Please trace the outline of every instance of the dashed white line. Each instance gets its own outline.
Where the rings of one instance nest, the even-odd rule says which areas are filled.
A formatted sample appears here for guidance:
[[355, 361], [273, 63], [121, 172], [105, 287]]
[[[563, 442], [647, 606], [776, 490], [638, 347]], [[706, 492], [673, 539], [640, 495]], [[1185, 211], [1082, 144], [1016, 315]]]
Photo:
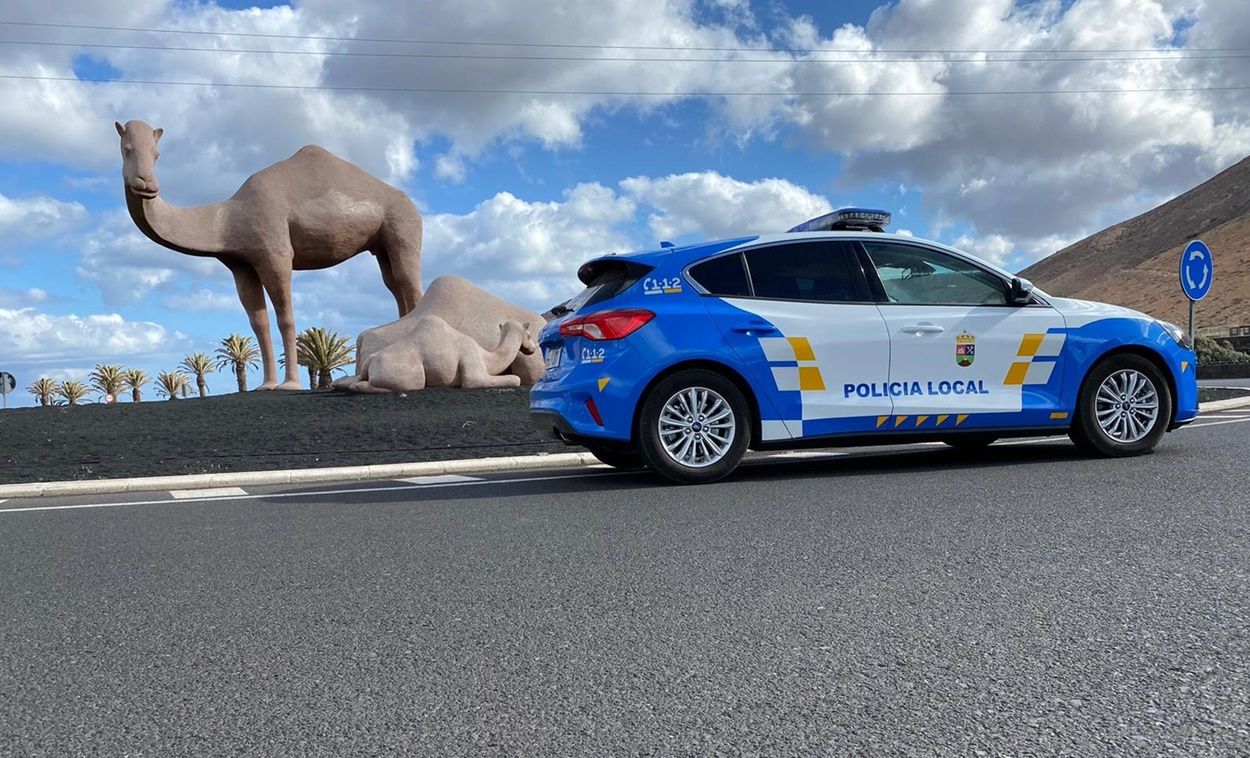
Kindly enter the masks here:
[[447, 475], [435, 475], [398, 479], [397, 481], [418, 485], [429, 485], [446, 484], [479, 481], [483, 481], [483, 477], [477, 477], [449, 474]]
[[18, 508], [0, 508], [0, 514], [26, 512], [111, 508], [130, 506], [163, 506], [190, 504], [197, 502], [225, 502], [249, 500], [343, 495], [469, 486], [507, 484], [585, 478], [598, 478], [628, 474], [636, 472], [594, 470], [589, 473], [504, 479], [483, 479], [479, 481], [451, 482], [440, 484], [365, 487], [327, 490], [244, 494], [179, 500], [152, 500], [22, 507]]
[[179, 500], [198, 499], [209, 499], [228, 496], [236, 496], [249, 494], [244, 489], [237, 487], [223, 487], [221, 488], [176, 490], [171, 490], [170, 495], [174, 498]]

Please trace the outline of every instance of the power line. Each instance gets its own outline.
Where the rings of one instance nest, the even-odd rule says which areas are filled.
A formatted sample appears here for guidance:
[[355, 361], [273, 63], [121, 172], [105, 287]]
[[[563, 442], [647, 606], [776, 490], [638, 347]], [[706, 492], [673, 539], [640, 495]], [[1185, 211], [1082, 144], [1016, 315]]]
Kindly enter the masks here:
[[54, 81], [87, 84], [115, 85], [195, 86], [252, 89], [308, 91], [340, 91], [391, 94], [434, 94], [653, 97], [903, 97], [1116, 94], [1204, 92], [1250, 90], [1250, 86], [1182, 87], [1095, 89], [920, 91], [868, 92], [839, 91], [681, 92], [590, 90], [486, 89], [342, 86], [328, 85], [298, 85], [230, 82], [207, 82], [117, 79], [80, 79], [76, 77], [0, 74], [0, 80]]
[[840, 53], [961, 54], [1015, 53], [1024, 55], [1043, 54], [1186, 52], [1250, 52], [1250, 48], [1114, 48], [1079, 50], [959, 49], [880, 49], [869, 51], [846, 48], [786, 48], [642, 45], [626, 45], [516, 41], [446, 40], [431, 39], [358, 37], [194, 30], [16, 21], [0, 21], [0, 26], [13, 26], [100, 31], [113, 31], [143, 33], [322, 41], [492, 47], [553, 48], [611, 50], [691, 51], [702, 52], [776, 52], [793, 54]]
[[[991, 63], [1118, 61], [1174, 61], [1240, 59], [1250, 58], [1250, 54], [1192, 55], [1180, 50], [1181, 55], [1129, 55], [1034, 58], [916, 58], [742, 58], [603, 56], [490, 55], [459, 53], [412, 53], [392, 52], [253, 49], [100, 43], [31, 40], [0, 40], [0, 45], [37, 46], [177, 52], [194, 52], [246, 54], [301, 55], [377, 58], [529, 61], [626, 62], [671, 62], [797, 64], [829, 63], [834, 64], [919, 63]], [[866, 51], [862, 55], [872, 55], [876, 53]]]

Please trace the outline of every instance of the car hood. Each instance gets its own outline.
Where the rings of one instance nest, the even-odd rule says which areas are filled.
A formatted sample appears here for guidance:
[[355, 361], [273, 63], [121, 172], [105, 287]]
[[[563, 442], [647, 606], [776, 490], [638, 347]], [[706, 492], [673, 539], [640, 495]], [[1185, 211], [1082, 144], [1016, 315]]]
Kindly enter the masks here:
[[1149, 315], [1129, 308], [1100, 302], [1066, 298], [1053, 297], [1047, 297], [1052, 306], [1066, 317], [1071, 317], [1086, 322], [1094, 320], [1109, 318], [1127, 318], [1151, 320], [1158, 320]]

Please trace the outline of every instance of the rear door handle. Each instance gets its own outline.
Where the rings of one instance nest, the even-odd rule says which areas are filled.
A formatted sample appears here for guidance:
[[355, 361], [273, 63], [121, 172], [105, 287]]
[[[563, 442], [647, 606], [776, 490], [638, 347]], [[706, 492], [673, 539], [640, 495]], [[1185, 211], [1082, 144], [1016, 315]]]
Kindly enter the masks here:
[[751, 322], [733, 327], [733, 332], [750, 336], [769, 335], [778, 334], [780, 330], [765, 322]]
[[926, 334], [938, 334], [945, 331], [942, 326], [927, 322], [920, 322], [922, 323], [913, 324], [902, 327], [901, 332], [918, 336]]

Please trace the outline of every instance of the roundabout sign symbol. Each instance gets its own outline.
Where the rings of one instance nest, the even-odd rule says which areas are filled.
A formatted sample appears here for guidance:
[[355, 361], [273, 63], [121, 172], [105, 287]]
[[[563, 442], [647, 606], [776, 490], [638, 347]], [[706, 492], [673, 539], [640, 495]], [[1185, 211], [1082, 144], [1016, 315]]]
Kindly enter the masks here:
[[1195, 303], [1208, 295], [1212, 287], [1214, 272], [1213, 256], [1209, 248], [1201, 240], [1192, 240], [1181, 254], [1179, 270], [1180, 287], [1189, 301], [1189, 330], [1190, 340], [1194, 339], [1196, 331], [1195, 320]]
[[1181, 257], [1180, 266], [1180, 282], [1183, 293], [1192, 301], [1201, 300], [1209, 294], [1213, 279], [1213, 258], [1210, 250], [1201, 240], [1194, 240], [1185, 249]]

